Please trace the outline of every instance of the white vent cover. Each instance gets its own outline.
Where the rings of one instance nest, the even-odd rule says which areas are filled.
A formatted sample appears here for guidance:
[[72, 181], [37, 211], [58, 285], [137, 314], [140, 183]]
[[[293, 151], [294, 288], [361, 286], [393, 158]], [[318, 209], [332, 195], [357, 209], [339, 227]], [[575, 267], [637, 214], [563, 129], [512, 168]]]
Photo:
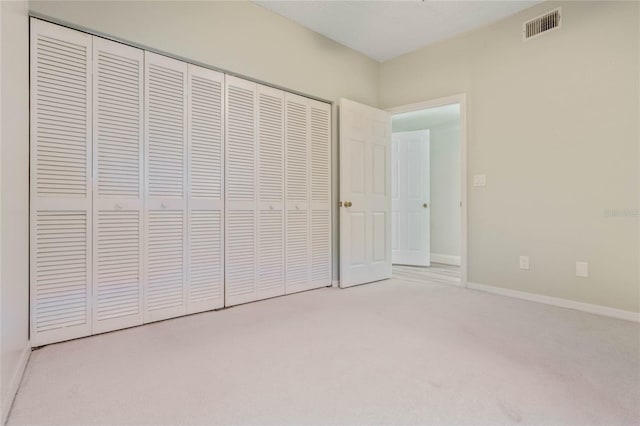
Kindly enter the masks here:
[[523, 25], [523, 39], [527, 40], [538, 36], [549, 31], [559, 28], [561, 23], [561, 9], [559, 8], [550, 12], [527, 21]]

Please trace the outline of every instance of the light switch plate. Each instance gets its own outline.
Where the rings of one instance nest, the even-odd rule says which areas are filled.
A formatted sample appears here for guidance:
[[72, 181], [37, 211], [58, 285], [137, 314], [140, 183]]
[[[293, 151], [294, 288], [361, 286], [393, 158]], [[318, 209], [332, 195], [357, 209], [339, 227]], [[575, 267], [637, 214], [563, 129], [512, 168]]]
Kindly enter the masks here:
[[473, 175], [473, 185], [477, 187], [485, 186], [486, 184], [486, 175], [484, 174]]
[[589, 274], [589, 266], [588, 262], [576, 262], [576, 276], [579, 277], [588, 278]]
[[530, 269], [529, 256], [520, 256], [519, 262], [520, 266], [520, 269], [524, 270], [528, 270]]

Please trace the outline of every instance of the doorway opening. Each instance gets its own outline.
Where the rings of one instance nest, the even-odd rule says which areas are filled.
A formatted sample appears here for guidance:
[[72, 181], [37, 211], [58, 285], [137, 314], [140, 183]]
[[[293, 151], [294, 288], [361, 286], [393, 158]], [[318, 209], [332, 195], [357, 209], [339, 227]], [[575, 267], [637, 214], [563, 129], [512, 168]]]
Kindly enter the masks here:
[[392, 109], [391, 180], [392, 192], [392, 253], [393, 275], [398, 277], [423, 279], [433, 282], [460, 285], [466, 285], [466, 169], [465, 95], [460, 95]]

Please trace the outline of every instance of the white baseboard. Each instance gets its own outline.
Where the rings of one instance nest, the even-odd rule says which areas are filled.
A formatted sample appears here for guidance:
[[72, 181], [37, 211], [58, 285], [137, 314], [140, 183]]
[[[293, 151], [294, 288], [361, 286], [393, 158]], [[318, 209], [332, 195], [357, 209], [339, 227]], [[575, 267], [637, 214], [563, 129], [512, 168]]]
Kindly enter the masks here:
[[31, 354], [31, 346], [29, 341], [21, 354], [18, 365], [8, 386], [8, 389], [6, 393], [6, 397], [1, 404], [1, 423], [2, 425], [6, 424], [9, 412], [19, 388], [20, 384]]
[[468, 282], [468, 288], [505, 296], [566, 308], [577, 310], [594, 314], [620, 319], [636, 322], [640, 322], [640, 313], [613, 308], [570, 300], [520, 291], [486, 285], [472, 282]]
[[431, 262], [456, 266], [461, 266], [461, 257], [459, 256], [448, 255], [433, 253], [431, 253], [430, 258]]

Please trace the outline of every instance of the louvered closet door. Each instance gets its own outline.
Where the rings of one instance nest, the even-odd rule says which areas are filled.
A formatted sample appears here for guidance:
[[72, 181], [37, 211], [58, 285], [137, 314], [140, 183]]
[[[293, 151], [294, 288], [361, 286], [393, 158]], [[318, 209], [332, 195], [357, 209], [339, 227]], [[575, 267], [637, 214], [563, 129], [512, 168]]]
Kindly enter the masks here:
[[316, 288], [331, 285], [331, 177], [330, 173], [331, 165], [330, 151], [331, 135], [331, 127], [330, 122], [331, 106], [326, 103], [310, 100], [310, 170], [311, 180], [310, 185], [311, 211], [311, 287]]
[[223, 106], [224, 74], [189, 64], [188, 69], [188, 91], [189, 97], [188, 112], [189, 204], [188, 271], [188, 314], [224, 307], [224, 233], [223, 166], [224, 162], [223, 139], [224, 135]]
[[85, 336], [91, 334], [91, 212], [91, 127], [91, 74], [92, 36], [32, 19], [30, 47], [31, 63], [31, 110], [30, 221], [31, 344], [35, 346]]
[[187, 314], [187, 292], [186, 277], [187, 255], [187, 63], [145, 51], [145, 183], [146, 188], [145, 211], [145, 270], [144, 321], [149, 322]]
[[309, 99], [296, 95], [286, 93], [285, 98], [285, 175], [286, 197], [285, 209], [286, 213], [286, 256], [285, 260], [286, 274], [286, 293], [293, 293], [311, 288], [311, 272], [309, 196], [310, 171], [309, 154]]
[[257, 300], [285, 294], [284, 255], [284, 237], [285, 233], [284, 226], [284, 92], [279, 90], [259, 85], [258, 90], [258, 190], [259, 194], [258, 211], [258, 257]]
[[143, 89], [144, 54], [142, 50], [96, 37], [93, 42], [93, 165], [95, 170], [93, 212], [93, 332], [97, 333], [142, 324], [143, 320], [142, 293], [143, 255]]
[[256, 105], [257, 87], [254, 83], [227, 75], [226, 80], [226, 140], [225, 155], [226, 176], [225, 183], [226, 213], [225, 224], [226, 228], [225, 247], [225, 305], [229, 306], [256, 300], [256, 291], [257, 221], [256, 202], [257, 198], [256, 183]]

